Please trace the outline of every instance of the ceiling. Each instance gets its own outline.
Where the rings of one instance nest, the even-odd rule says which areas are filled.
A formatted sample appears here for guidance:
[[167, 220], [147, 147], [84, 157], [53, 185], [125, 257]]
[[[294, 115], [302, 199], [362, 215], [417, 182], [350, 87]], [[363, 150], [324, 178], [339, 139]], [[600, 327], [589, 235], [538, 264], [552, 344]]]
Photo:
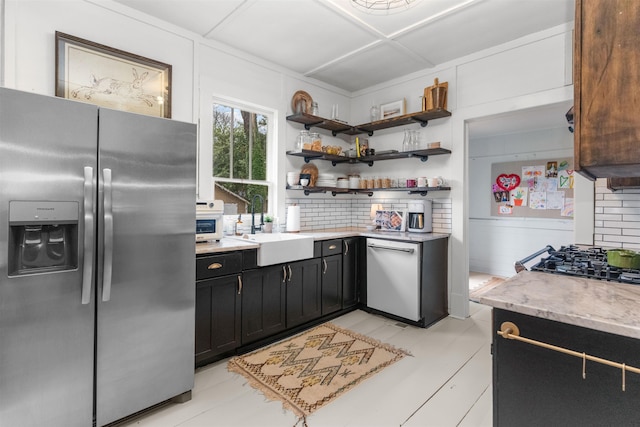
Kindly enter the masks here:
[[216, 41], [301, 74], [350, 92], [354, 92], [482, 50], [542, 30], [573, 21], [574, 0], [421, 0], [409, 9], [387, 15], [367, 14], [353, 7], [350, 0], [114, 0], [117, 2], [188, 30], [210, 40]]

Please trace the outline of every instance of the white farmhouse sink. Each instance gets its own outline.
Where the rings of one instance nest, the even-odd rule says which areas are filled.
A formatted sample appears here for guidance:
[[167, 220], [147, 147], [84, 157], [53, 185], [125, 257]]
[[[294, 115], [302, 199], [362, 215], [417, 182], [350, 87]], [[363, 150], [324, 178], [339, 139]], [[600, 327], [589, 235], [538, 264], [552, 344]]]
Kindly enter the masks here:
[[229, 238], [256, 243], [260, 245], [257, 251], [257, 264], [260, 266], [265, 266], [293, 261], [303, 259], [312, 258], [314, 250], [314, 237], [302, 234], [280, 233], [259, 233], [257, 234], [245, 234], [241, 236], [229, 236]]

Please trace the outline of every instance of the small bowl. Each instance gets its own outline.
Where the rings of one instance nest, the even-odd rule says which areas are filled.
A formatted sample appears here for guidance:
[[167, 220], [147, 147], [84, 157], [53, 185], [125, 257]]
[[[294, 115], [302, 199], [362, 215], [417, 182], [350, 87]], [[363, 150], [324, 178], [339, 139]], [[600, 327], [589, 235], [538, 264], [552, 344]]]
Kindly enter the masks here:
[[373, 231], [375, 230], [375, 226], [371, 225], [367, 225], [366, 227], [367, 231]]

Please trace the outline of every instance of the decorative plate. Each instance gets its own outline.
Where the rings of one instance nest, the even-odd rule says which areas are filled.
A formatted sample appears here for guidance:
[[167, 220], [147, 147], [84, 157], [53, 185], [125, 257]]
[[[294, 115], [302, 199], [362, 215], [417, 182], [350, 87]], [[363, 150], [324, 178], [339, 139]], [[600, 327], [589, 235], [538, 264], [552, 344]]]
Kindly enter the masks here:
[[298, 112], [296, 106], [300, 100], [304, 102], [304, 109], [303, 113], [311, 113], [313, 99], [306, 91], [298, 90], [300, 91], [295, 92], [292, 98], [291, 103], [292, 110], [294, 114]]

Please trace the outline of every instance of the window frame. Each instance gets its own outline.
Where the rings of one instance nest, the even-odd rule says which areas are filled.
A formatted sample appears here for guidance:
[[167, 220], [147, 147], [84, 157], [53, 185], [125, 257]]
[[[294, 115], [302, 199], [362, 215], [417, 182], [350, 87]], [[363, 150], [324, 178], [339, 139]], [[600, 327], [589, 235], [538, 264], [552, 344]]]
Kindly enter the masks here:
[[[275, 191], [277, 179], [277, 126], [278, 114], [277, 110], [249, 102], [214, 94], [204, 95], [201, 101], [200, 138], [198, 157], [198, 199], [208, 200], [215, 198], [215, 182], [225, 182], [260, 185], [267, 187], [267, 191], [269, 203], [268, 208], [270, 214], [274, 215], [277, 210], [277, 191]], [[260, 180], [237, 178], [213, 177], [213, 109], [214, 103], [259, 114], [267, 117], [266, 164], [266, 180]]]

